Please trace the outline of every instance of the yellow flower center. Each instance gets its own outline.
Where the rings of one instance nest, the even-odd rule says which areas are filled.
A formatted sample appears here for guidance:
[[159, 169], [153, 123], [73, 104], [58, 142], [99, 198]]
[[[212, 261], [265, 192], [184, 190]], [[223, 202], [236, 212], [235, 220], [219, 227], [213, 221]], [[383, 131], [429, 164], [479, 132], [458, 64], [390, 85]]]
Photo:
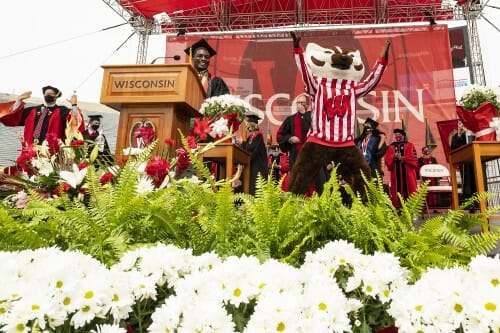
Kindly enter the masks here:
[[236, 288], [233, 293], [234, 296], [237, 297], [241, 296], [241, 290], [238, 288]]
[[319, 310], [324, 311], [326, 311], [327, 307], [327, 305], [325, 303], [321, 302], [318, 306]]
[[279, 322], [281, 323], [278, 323], [276, 330], [279, 332], [281, 332], [285, 330], [285, 324], [283, 322]]
[[84, 298], [89, 299], [93, 298], [94, 294], [93, 291], [87, 291], [84, 296]]
[[496, 304], [492, 303], [493, 302], [489, 302], [485, 304], [485, 309], [488, 311], [494, 312], [496, 309]]
[[421, 311], [423, 310], [423, 305], [417, 305], [415, 308], [415, 310], [420, 312]]
[[463, 310], [463, 306], [460, 304], [455, 304], [454, 309], [457, 313], [461, 313]]

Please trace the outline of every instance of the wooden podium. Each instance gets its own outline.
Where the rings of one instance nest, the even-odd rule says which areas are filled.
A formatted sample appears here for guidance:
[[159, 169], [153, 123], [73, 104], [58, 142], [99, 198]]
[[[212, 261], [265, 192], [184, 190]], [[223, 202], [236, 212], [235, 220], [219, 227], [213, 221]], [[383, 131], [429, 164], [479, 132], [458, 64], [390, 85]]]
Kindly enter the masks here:
[[100, 102], [120, 112], [119, 124], [116, 147], [116, 158], [123, 156], [125, 148], [143, 148], [154, 140], [159, 139], [156, 150], [161, 151], [164, 146], [164, 139], [170, 138], [176, 141], [177, 145], [181, 145], [179, 129], [186, 137], [189, 133], [190, 118], [202, 116], [198, 111], [205, 97], [205, 93], [196, 72], [190, 64], [145, 64], [143, 65], [103, 65], [104, 73], [102, 85]]
[[[451, 173], [452, 189], [452, 209], [456, 210], [459, 209], [458, 189], [456, 173], [454, 171], [457, 166], [461, 163], [471, 163], [474, 167], [474, 174], [477, 192], [481, 193], [486, 191], [482, 164], [488, 161], [500, 158], [500, 141], [474, 141], [450, 152], [449, 160]], [[485, 213], [487, 209], [487, 203], [483, 200], [479, 202], [480, 213]], [[487, 231], [487, 228], [483, 228], [483, 231]], [[466, 175], [470, 177], [471, 175]]]

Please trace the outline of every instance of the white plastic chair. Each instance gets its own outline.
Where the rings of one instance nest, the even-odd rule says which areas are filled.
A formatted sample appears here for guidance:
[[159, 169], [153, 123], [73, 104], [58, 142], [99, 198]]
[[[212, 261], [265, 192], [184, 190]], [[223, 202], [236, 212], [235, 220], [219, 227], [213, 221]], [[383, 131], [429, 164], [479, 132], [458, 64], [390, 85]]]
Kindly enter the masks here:
[[[439, 179], [439, 185], [429, 185], [427, 188], [427, 195], [431, 194], [435, 194], [438, 196], [444, 194], [449, 194], [449, 205], [445, 206], [433, 207], [439, 209], [451, 209], [452, 189], [450, 178], [450, 173], [447, 167], [443, 165], [439, 164], [426, 164], [421, 167], [420, 171], [420, 175], [422, 179], [427, 178], [435, 178]], [[428, 216], [430, 216], [429, 207], [426, 199], [426, 207]]]

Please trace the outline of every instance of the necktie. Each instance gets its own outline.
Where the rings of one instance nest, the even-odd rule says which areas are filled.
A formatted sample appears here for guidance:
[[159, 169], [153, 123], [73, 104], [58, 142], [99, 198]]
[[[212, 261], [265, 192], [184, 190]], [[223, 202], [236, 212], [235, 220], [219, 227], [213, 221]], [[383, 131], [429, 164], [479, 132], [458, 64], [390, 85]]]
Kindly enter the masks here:
[[34, 139], [38, 139], [39, 138], [43, 123], [44, 123], [44, 120], [48, 113], [48, 111], [46, 107], [42, 106], [40, 115], [38, 121], [36, 125], [33, 133], [33, 137]]

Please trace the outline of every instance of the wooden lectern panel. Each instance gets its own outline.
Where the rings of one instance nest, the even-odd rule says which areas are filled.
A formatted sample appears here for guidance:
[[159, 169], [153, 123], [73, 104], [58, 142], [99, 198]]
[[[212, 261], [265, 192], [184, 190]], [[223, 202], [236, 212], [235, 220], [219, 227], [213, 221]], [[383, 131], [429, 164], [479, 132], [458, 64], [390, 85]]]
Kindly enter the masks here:
[[189, 128], [190, 118], [202, 116], [198, 111], [206, 96], [197, 74], [190, 64], [177, 65], [160, 64], [156, 65], [105, 65], [101, 94], [100, 102], [120, 111], [120, 117], [116, 147], [116, 157], [118, 158], [123, 155], [123, 150], [127, 148], [143, 148], [154, 140], [159, 139], [157, 148], [160, 152], [164, 147], [164, 139], [169, 138], [176, 141], [177, 145], [181, 145], [179, 129], [185, 137], [189, 134]]
[[194, 117], [199, 116], [198, 111], [205, 97], [205, 93], [197, 74], [191, 65], [187, 64], [180, 65], [158, 64], [151, 65], [103, 65], [104, 72], [104, 76], [102, 84], [100, 102], [120, 111], [122, 104], [169, 103], [180, 103], [183, 107], [184, 111]]

